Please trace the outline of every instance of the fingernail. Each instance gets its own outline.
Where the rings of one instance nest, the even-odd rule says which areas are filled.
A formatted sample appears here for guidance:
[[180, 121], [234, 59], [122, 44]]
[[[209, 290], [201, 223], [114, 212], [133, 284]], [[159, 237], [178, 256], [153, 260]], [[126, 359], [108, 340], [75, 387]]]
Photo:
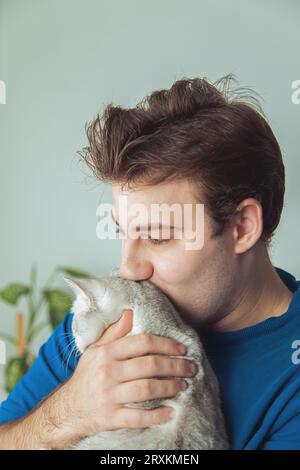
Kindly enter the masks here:
[[195, 373], [197, 370], [197, 368], [195, 364], [194, 363], [190, 363], [192, 364], [189, 364], [188, 369], [190, 372], [191, 373]]

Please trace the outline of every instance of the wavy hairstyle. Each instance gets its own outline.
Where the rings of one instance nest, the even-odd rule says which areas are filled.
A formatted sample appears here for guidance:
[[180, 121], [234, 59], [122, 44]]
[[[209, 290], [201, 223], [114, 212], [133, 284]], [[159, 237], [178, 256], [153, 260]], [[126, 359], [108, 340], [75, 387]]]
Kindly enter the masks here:
[[283, 204], [285, 188], [285, 170], [279, 145], [268, 123], [255, 93], [249, 88], [232, 88], [237, 79], [231, 73], [211, 84], [207, 78], [183, 78], [174, 82], [170, 88], [154, 91], [132, 108], [127, 108], [108, 104], [102, 114], [86, 125], [86, 129], [89, 145], [78, 153], [97, 178], [104, 182], [117, 183], [130, 188], [141, 185], [153, 185], [178, 179], [188, 179], [195, 183], [198, 189], [196, 195], [198, 202], [204, 202], [216, 225], [215, 235], [221, 235], [234, 214], [240, 202], [246, 198], [253, 197], [261, 203], [263, 212], [263, 232], [260, 239], [269, 245], [273, 234], [280, 220]]

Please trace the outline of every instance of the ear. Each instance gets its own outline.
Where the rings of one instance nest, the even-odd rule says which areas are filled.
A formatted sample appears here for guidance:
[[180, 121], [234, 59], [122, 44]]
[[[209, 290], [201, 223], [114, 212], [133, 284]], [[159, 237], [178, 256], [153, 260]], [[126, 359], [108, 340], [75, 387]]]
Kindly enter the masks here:
[[64, 280], [73, 291], [77, 298], [80, 298], [91, 305], [95, 303], [96, 300], [103, 298], [106, 289], [104, 285], [101, 280], [88, 278], [87, 279], [81, 278], [70, 278], [64, 277]]
[[84, 296], [89, 297], [89, 294], [83, 284], [81, 279], [76, 279], [65, 277], [63, 277], [64, 280], [67, 284], [72, 290], [76, 296]]
[[240, 254], [245, 252], [254, 246], [256, 242], [260, 239], [263, 229], [263, 213], [261, 203], [254, 198], [247, 198], [241, 202], [236, 210], [236, 216], [234, 226], [234, 233], [235, 253]]

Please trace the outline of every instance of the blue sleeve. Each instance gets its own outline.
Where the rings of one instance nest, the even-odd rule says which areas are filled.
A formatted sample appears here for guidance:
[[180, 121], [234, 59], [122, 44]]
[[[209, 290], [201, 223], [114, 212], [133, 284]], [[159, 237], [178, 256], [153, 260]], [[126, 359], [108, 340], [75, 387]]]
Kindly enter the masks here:
[[38, 356], [31, 368], [23, 377], [12, 391], [0, 406], [0, 424], [17, 419], [25, 415], [56, 388], [70, 377], [77, 365], [80, 353], [74, 343], [74, 339], [71, 328], [73, 314], [68, 312], [63, 320], [57, 327], [47, 341], [41, 347], [39, 351]]

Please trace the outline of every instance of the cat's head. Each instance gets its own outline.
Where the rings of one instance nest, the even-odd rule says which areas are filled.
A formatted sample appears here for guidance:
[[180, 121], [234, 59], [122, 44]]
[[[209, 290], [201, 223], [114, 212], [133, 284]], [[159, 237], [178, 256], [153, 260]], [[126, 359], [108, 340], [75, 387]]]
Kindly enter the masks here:
[[112, 277], [98, 279], [86, 278], [76, 278], [64, 277], [64, 279], [75, 295], [75, 298], [71, 310], [74, 315], [72, 323], [72, 331], [77, 348], [82, 352], [86, 349], [86, 347], [98, 339], [109, 325], [120, 318], [122, 311], [128, 304], [128, 298], [125, 291], [120, 289], [120, 284], [123, 280]]

